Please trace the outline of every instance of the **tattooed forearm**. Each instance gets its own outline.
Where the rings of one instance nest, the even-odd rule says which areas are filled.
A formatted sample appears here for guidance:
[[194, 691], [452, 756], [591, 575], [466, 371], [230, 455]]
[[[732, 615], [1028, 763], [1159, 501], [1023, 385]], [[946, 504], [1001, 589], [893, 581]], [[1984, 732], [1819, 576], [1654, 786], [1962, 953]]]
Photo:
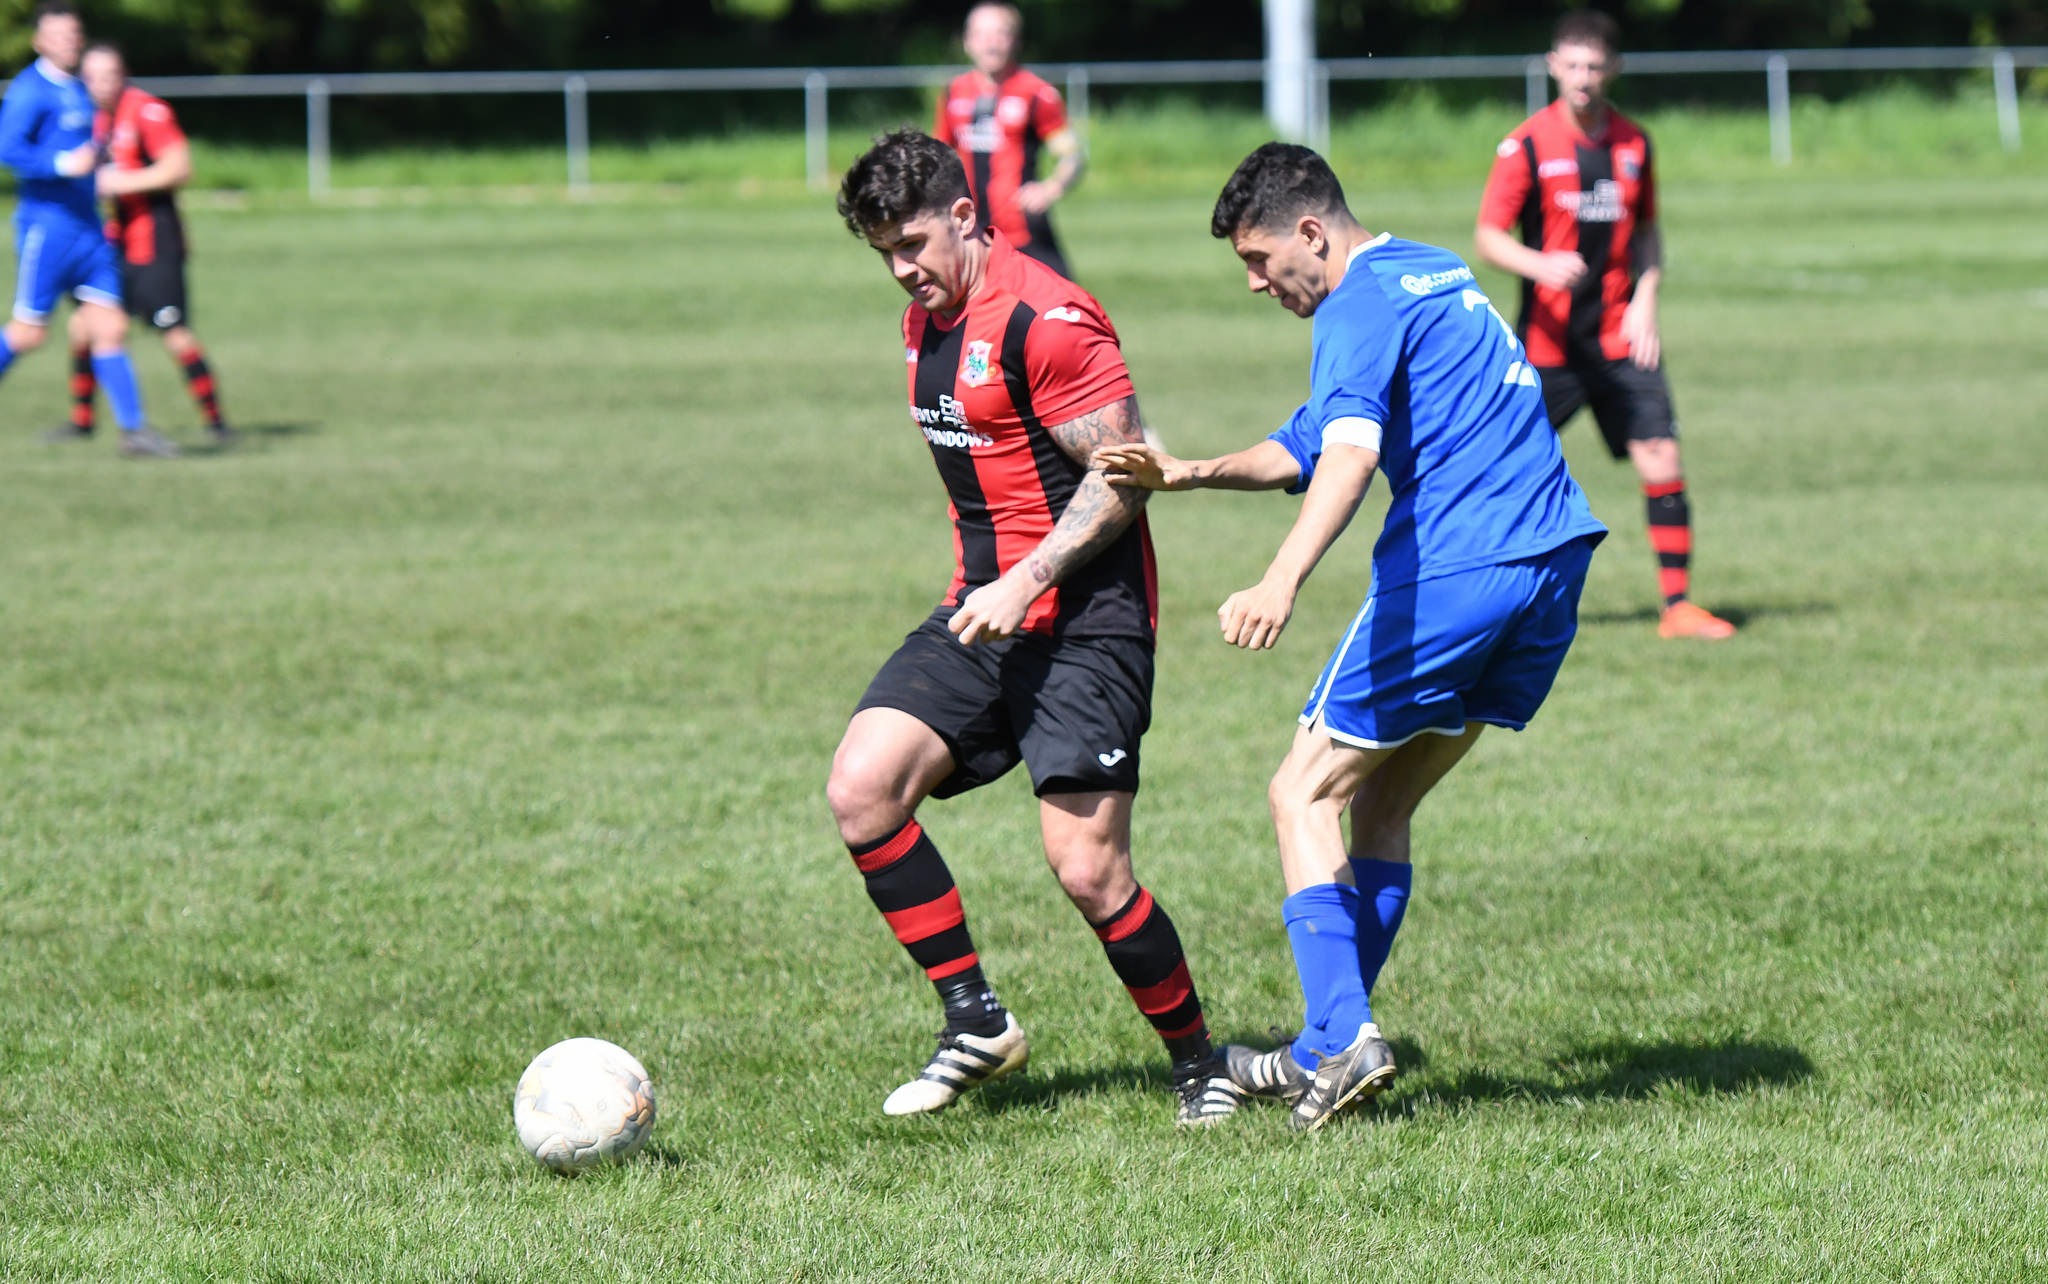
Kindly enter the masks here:
[[1088, 466], [1093, 451], [1100, 447], [1122, 444], [1143, 444], [1145, 439], [1136, 397], [1131, 396], [1064, 423], [1048, 427], [1047, 431], [1062, 450], [1084, 468]]
[[[1048, 586], [1062, 581], [1072, 570], [1088, 562], [1117, 539], [1142, 510], [1149, 491], [1109, 485], [1101, 473], [1091, 470], [1084, 476], [1055, 527], [1019, 566], [1037, 585]], [[1064, 452], [1084, 466], [1098, 446], [1143, 442], [1144, 436], [1135, 395], [1047, 430]]]

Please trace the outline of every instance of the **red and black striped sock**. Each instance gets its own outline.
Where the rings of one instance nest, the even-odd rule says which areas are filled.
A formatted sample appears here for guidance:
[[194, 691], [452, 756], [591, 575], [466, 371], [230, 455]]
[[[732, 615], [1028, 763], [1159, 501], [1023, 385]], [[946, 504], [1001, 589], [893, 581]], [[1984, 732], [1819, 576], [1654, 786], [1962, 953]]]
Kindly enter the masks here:
[[1658, 558], [1660, 588], [1667, 608], [1687, 598], [1689, 586], [1689, 563], [1692, 543], [1690, 513], [1683, 480], [1644, 485], [1648, 539]]
[[201, 349], [195, 345], [179, 360], [190, 392], [209, 429], [220, 429], [223, 422], [214, 380]]
[[1142, 886], [1123, 907], [1104, 921], [1091, 922], [1116, 973], [1165, 1044], [1172, 1061], [1178, 1066], [1199, 1061], [1210, 1053], [1210, 1042], [1201, 1006], [1172, 920]]
[[943, 858], [914, 818], [894, 834], [870, 844], [848, 847], [865, 881], [867, 893], [904, 948], [934, 983], [946, 1011], [947, 1028], [987, 1037], [1005, 1029], [1007, 1013], [984, 977], [967, 927], [958, 890]]
[[95, 397], [97, 384], [92, 362], [92, 354], [89, 346], [73, 346], [71, 350], [72, 372], [70, 383], [71, 399], [70, 424], [81, 433], [91, 433], [95, 426]]

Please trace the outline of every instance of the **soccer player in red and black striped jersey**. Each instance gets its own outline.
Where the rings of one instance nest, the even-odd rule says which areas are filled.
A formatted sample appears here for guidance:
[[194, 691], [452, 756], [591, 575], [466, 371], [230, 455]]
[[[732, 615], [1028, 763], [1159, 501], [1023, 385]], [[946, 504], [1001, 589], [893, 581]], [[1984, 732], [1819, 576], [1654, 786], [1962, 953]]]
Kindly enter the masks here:
[[[1048, 210], [1078, 182], [1086, 162], [1078, 136], [1068, 124], [1065, 105], [1057, 89], [1018, 63], [1023, 17], [1012, 3], [981, 3], [969, 11], [962, 42], [974, 69], [952, 80], [938, 106], [933, 134], [956, 149], [967, 172], [982, 227], [995, 226], [1014, 247], [1068, 277], [1072, 275], [1059, 249], [1049, 221]], [[1054, 155], [1055, 172], [1043, 181], [1037, 178], [1040, 150]]]
[[1150, 722], [1157, 575], [1140, 493], [1111, 487], [1086, 461], [1097, 446], [1143, 442], [1138, 405], [1114, 329], [1092, 296], [1024, 254], [981, 220], [957, 155], [936, 139], [907, 129], [881, 138], [844, 176], [837, 209], [913, 299], [902, 319], [911, 421], [925, 438], [950, 501], [957, 566], [942, 603], [884, 664], [862, 697], [835, 755], [826, 794], [873, 904], [938, 991], [946, 1022], [928, 1066], [884, 1101], [891, 1116], [939, 1111], [964, 1091], [1025, 1064], [1025, 1033], [984, 976], [952, 874], [915, 814], [926, 797], [949, 797], [993, 781], [1022, 760], [1038, 797], [1044, 853], [1062, 887], [1099, 936], [1111, 966], [1166, 1047], [1179, 1093], [1178, 1122], [1196, 1126], [1228, 1117], [1244, 1098], [1215, 1057], [1181, 944], [1166, 910], [1134, 879], [1129, 820], [1139, 781], [1140, 741]]
[[[1559, 20], [1547, 65], [1560, 90], [1558, 100], [1524, 122], [1499, 145], [1474, 234], [1477, 253], [1483, 261], [1524, 278], [1519, 333], [1539, 374], [1552, 425], [1560, 430], [1580, 407], [1589, 405], [1612, 456], [1633, 462], [1645, 495], [1649, 538], [1659, 562], [1664, 607], [1658, 631], [1665, 638], [1725, 639], [1736, 627], [1690, 601], [1691, 518], [1671, 397], [1662, 365], [1657, 307], [1663, 269], [1651, 145], [1645, 132], [1610, 106], [1606, 90], [1620, 70], [1619, 29], [1611, 16], [1582, 10]], [[1521, 239], [1508, 230], [1520, 223]]]
[[[97, 179], [100, 196], [113, 198], [113, 217], [106, 227], [123, 263], [123, 293], [128, 312], [160, 332], [167, 352], [177, 362], [212, 440], [225, 443], [233, 435], [223, 416], [214, 377], [199, 339], [191, 327], [185, 275], [186, 241], [174, 194], [192, 174], [189, 143], [168, 103], [130, 84], [125, 59], [118, 46], [101, 42], [87, 47], [79, 73], [97, 109], [94, 134], [108, 158]], [[68, 424], [53, 435], [83, 438], [93, 433], [96, 383], [88, 349], [74, 315], [72, 330], [72, 413]]]

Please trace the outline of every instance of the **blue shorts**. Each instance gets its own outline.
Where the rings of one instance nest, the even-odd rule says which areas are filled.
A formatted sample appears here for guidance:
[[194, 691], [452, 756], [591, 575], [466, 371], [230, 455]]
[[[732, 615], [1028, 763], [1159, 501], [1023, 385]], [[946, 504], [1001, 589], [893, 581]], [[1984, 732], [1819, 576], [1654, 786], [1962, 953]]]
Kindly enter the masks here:
[[1439, 577], [1372, 593], [1315, 685], [1299, 721], [1305, 727], [1321, 723], [1332, 739], [1365, 748], [1391, 748], [1424, 733], [1458, 735], [1473, 721], [1521, 730], [1541, 706], [1576, 633], [1576, 609], [1597, 537], [1581, 537], [1538, 556]]
[[61, 296], [68, 292], [83, 302], [96, 303], [119, 309], [123, 306], [121, 263], [115, 247], [98, 224], [80, 226], [74, 220], [38, 219], [18, 221], [17, 251], [18, 271], [13, 318], [29, 324], [46, 325]]

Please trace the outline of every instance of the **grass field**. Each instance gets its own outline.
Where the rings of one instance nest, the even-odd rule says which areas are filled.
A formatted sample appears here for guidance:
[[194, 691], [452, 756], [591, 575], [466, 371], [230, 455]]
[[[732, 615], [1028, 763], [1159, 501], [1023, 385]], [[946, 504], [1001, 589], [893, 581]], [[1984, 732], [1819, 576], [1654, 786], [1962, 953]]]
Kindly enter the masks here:
[[[197, 317], [246, 445], [158, 466], [34, 440], [63, 410], [62, 362], [31, 356], [0, 387], [0, 626], [0, 1152], [0, 1278], [31, 1280], [2023, 1280], [2048, 1274], [2048, 868], [2040, 723], [2048, 685], [2048, 176], [1987, 165], [1932, 182], [1887, 175], [1692, 176], [1667, 186], [1667, 338], [1696, 497], [1699, 596], [1746, 627], [1720, 648], [1659, 644], [1638, 497], [1582, 423], [1567, 452], [1614, 535], [1595, 561], [1574, 657], [1530, 732], [1489, 736], [1419, 819], [1417, 897], [1377, 1000], [1405, 1073], [1378, 1108], [1304, 1141], [1267, 1110], [1205, 1135], [1176, 1134], [1157, 1047], [1042, 865], [1022, 779], [924, 812], [961, 882], [985, 962], [1034, 1037], [1031, 1069], [936, 1120], [885, 1121], [880, 1097], [928, 1053], [936, 1006], [865, 900], [820, 796], [830, 750], [867, 675], [944, 586], [951, 548], [926, 448], [905, 422], [895, 289], [816, 197], [198, 213]], [[1299, 1015], [1262, 795], [1304, 689], [1360, 596], [1382, 490], [1312, 584], [1280, 649], [1248, 658], [1214, 639], [1213, 605], [1257, 576], [1294, 512], [1281, 496], [1166, 496], [1153, 509], [1165, 591], [1158, 693], [1137, 831], [1140, 873], [1174, 911], [1219, 1035], [1250, 1039]], [[1234, 448], [1279, 422], [1303, 389], [1308, 327], [1252, 297], [1204, 224], [1219, 172], [1194, 185], [1086, 189], [1063, 214], [1077, 267], [1116, 317], [1148, 414], [1184, 453]], [[562, 1181], [525, 1159], [510, 1134], [512, 1083], [541, 1046], [583, 1032], [617, 1039], [646, 1061], [663, 1095], [651, 1152], [626, 1169]], [[1358, 186], [1368, 225], [1464, 248], [1477, 178], [1413, 187], [1386, 173]], [[168, 361], [137, 349], [158, 420], [196, 438]]]

